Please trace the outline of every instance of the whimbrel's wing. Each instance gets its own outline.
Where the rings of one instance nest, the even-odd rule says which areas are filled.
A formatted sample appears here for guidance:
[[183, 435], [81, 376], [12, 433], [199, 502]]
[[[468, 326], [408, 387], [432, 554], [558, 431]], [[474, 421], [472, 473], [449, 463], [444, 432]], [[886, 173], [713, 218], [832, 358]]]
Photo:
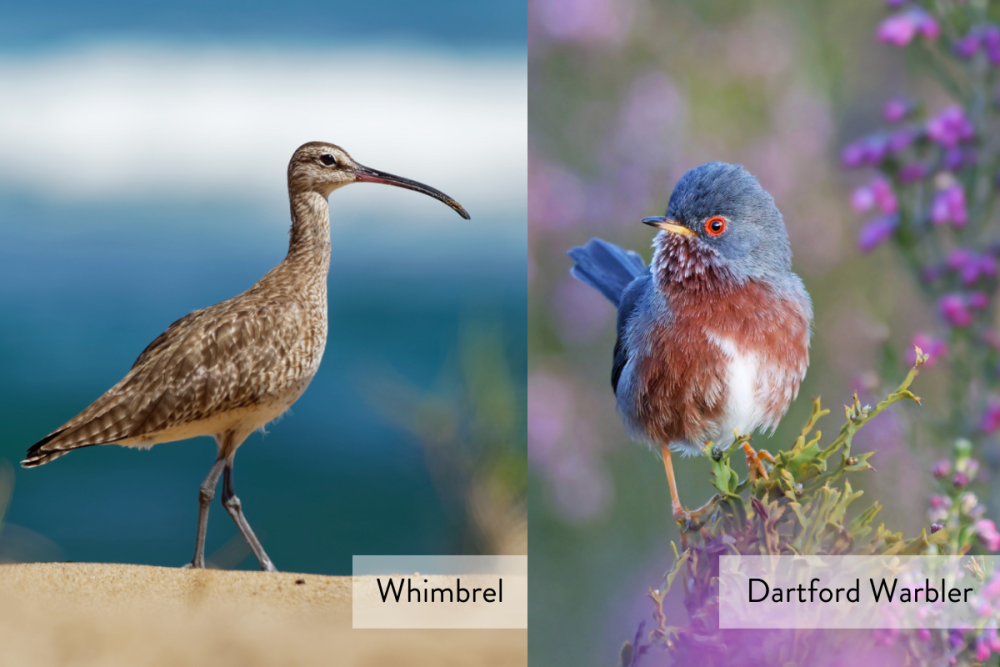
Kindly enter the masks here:
[[154, 436], [159, 432], [265, 402], [282, 392], [290, 378], [300, 378], [311, 355], [302, 346], [305, 318], [302, 308], [295, 302], [246, 298], [246, 294], [203, 310], [193, 312], [173, 324], [147, 347], [124, 378], [79, 415], [30, 448], [23, 466], [40, 465], [78, 447], [113, 443], [145, 436]]

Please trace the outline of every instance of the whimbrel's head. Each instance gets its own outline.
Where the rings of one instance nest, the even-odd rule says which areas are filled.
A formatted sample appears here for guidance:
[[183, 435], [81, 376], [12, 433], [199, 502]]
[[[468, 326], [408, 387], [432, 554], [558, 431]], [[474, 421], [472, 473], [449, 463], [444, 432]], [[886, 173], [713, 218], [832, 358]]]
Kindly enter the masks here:
[[381, 183], [420, 192], [443, 202], [466, 219], [470, 217], [463, 207], [455, 200], [436, 189], [418, 182], [366, 167], [357, 163], [344, 149], [332, 144], [321, 142], [309, 142], [299, 147], [292, 156], [288, 169], [289, 191], [312, 191], [320, 193], [325, 197], [335, 190], [345, 185], [358, 182]]

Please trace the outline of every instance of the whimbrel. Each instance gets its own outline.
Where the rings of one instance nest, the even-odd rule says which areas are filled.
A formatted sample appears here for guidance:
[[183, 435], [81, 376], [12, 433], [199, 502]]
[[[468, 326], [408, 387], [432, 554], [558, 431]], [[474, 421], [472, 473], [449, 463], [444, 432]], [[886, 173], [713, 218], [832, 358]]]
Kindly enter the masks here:
[[195, 311], [173, 323], [143, 351], [125, 377], [81, 413], [29, 448], [23, 467], [36, 467], [83, 447], [108, 444], [141, 447], [207, 435], [215, 436], [218, 447], [217, 459], [201, 486], [195, 555], [188, 567], [203, 568], [208, 509], [221, 475], [223, 479], [222, 502], [259, 561], [262, 570], [277, 571], [244, 516], [233, 486], [233, 459], [238, 448], [250, 434], [284, 413], [303, 393], [319, 368], [327, 337], [327, 278], [330, 260], [329, 194], [340, 187], [357, 182], [383, 183], [424, 193], [445, 203], [467, 220], [470, 216], [458, 202], [430, 186], [362, 166], [339, 146], [315, 141], [297, 148], [288, 166], [288, 185], [292, 222], [287, 257], [246, 292], [205, 309]]

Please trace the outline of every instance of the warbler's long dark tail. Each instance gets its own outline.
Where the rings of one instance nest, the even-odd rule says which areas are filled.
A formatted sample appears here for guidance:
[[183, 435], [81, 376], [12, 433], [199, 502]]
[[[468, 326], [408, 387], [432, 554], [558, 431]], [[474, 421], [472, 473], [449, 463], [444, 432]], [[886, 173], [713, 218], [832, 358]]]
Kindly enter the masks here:
[[593, 238], [585, 246], [573, 248], [566, 253], [575, 263], [571, 270], [571, 275], [598, 290], [617, 307], [620, 303], [622, 294], [630, 283], [648, 271], [644, 261], [638, 253], [626, 250], [598, 238]]

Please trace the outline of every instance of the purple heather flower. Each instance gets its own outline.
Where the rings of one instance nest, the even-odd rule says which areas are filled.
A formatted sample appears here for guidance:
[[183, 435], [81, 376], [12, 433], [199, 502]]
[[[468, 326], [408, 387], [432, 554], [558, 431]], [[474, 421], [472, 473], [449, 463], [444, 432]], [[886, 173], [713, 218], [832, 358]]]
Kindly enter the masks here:
[[981, 594], [984, 599], [991, 600], [995, 600], [1000, 597], [1000, 577], [998, 577], [996, 572], [994, 572], [993, 576], [984, 588], [982, 589]]
[[919, 134], [919, 128], [907, 127], [893, 133], [887, 141], [886, 148], [888, 152], [894, 154], [902, 151], [909, 147]]
[[948, 268], [954, 270], [960, 268], [969, 262], [975, 260], [977, 255], [975, 251], [965, 248], [958, 247], [954, 249], [950, 252], [946, 261]]
[[976, 640], [976, 651], [975, 656], [977, 661], [984, 662], [990, 658], [991, 651], [984, 639], [980, 638]]
[[980, 38], [974, 31], [970, 31], [966, 36], [956, 41], [953, 46], [955, 54], [961, 58], [966, 59], [970, 59], [978, 50], [980, 46]]
[[879, 41], [901, 47], [906, 46], [919, 34], [931, 41], [936, 40], [940, 34], [940, 26], [934, 18], [924, 10], [918, 7], [912, 7], [884, 19], [877, 29], [876, 34]]
[[994, 552], [1000, 550], [1000, 532], [998, 532], [996, 526], [992, 520], [986, 519], [982, 519], [973, 524], [972, 529], [978, 536], [983, 543], [984, 548], [989, 551]]
[[890, 647], [895, 645], [897, 638], [900, 633], [900, 630], [895, 628], [879, 628], [872, 631], [872, 637], [876, 644], [881, 646]]
[[953, 478], [953, 483], [955, 487], [959, 489], [963, 488], [968, 485], [971, 481], [970, 476], [964, 472], [960, 471], [956, 472]]
[[[897, 177], [902, 184], [907, 184], [924, 179], [927, 175], [927, 167], [922, 163], [912, 163], [902, 167], [899, 171]], [[998, 176], [998, 183], [1000, 183], [1000, 176]]]
[[971, 123], [965, 115], [964, 109], [960, 106], [954, 105], [945, 109], [928, 121], [926, 125], [927, 136], [933, 141], [945, 148], [950, 148], [962, 142], [971, 140], [974, 136], [974, 130]]
[[910, 348], [907, 354], [907, 364], [914, 365], [916, 358], [916, 353], [913, 347], [919, 347], [928, 358], [924, 365], [929, 368], [933, 366], [937, 359], [946, 356], [948, 352], [947, 343], [943, 340], [931, 336], [922, 332], [918, 332], [912, 337]]
[[885, 105], [883, 109], [883, 117], [887, 122], [894, 123], [898, 122], [902, 120], [911, 113], [915, 106], [912, 101], [901, 97], [897, 97], [889, 100]]
[[877, 204], [883, 213], [890, 214], [896, 213], [898, 209], [898, 203], [888, 180], [879, 177], [866, 186], [859, 187], [851, 195], [851, 205], [856, 211], [863, 213], [870, 210]]
[[[949, 497], [938, 494], [933, 494], [930, 499], [930, 504], [933, 509], [947, 509], [951, 507], [952, 503]], [[949, 464], [949, 473], [950, 471], [950, 462]], [[948, 472], [944, 474], [947, 476]]]
[[[951, 463], [948, 459], [943, 459], [934, 464], [931, 469], [932, 475], [937, 479], [942, 479], [948, 476], [951, 470]], [[932, 496], [931, 501], [932, 508], [935, 505], [935, 499], [940, 499], [942, 496]]]
[[961, 648], [965, 643], [964, 636], [962, 630], [956, 629], [951, 629], [949, 632], [949, 643], [953, 649]]
[[993, 25], [989, 25], [984, 29], [981, 40], [991, 64], [995, 66], [1000, 64], [1000, 27]]
[[[985, 254], [979, 257], [978, 265], [977, 269], [980, 276], [988, 277], [992, 278], [998, 276], [998, 264], [996, 259], [993, 255]], [[963, 272], [963, 278], [966, 276]]]
[[974, 260], [967, 263], [962, 267], [960, 272], [962, 279], [965, 284], [970, 286], [976, 282], [980, 275], [990, 276], [991, 275], [996, 275], [996, 264], [995, 259], [990, 256], [978, 257]]
[[[864, 165], [865, 152], [863, 147], [860, 142], [855, 142], [848, 145], [843, 149], [841, 157], [843, 166], [847, 168], [856, 168]], [[997, 181], [1000, 182], [1000, 176]]]
[[898, 209], [898, 203], [889, 181], [883, 178], [876, 178], [869, 186], [873, 194], [876, 203], [884, 214], [895, 214]]
[[892, 235], [898, 224], [899, 220], [898, 216], [894, 215], [885, 215], [868, 221], [861, 228], [858, 235], [858, 244], [861, 251], [867, 253], [873, 250]]
[[[932, 523], [931, 528], [931, 535], [943, 529], [945, 524], [939, 523]], [[929, 632], [928, 635], [929, 638]], [[926, 633], [926, 629], [925, 630]]]
[[980, 292], [973, 292], [968, 295], [967, 302], [970, 307], [978, 309], [985, 309], [989, 304], [989, 297], [986, 293]]
[[932, 283], [940, 278], [944, 273], [944, 265], [940, 264], [928, 265], [921, 268], [920, 277], [924, 282]]
[[940, 37], [941, 30], [940, 25], [934, 17], [925, 12], [920, 12], [917, 21], [919, 22], [918, 29], [921, 35], [930, 41], [934, 41]]
[[842, 163], [847, 168], [854, 168], [866, 166], [877, 166], [884, 158], [887, 152], [888, 138], [883, 134], [874, 134], [855, 141], [844, 148], [842, 154]]
[[[947, 261], [948, 268], [959, 273], [963, 282], [970, 287], [981, 277], [996, 277], [998, 270], [996, 258], [990, 254], [981, 254], [966, 248], [955, 248], [949, 255]], [[977, 297], [978, 302], [982, 297]]]
[[934, 196], [931, 207], [930, 217], [935, 224], [944, 224], [950, 221], [954, 227], [962, 227], [967, 223], [968, 215], [965, 200], [964, 188], [959, 184], [954, 184], [938, 191]]
[[853, 191], [850, 199], [850, 203], [853, 209], [859, 213], [864, 213], [870, 211], [875, 204], [875, 197], [870, 186], [862, 186], [857, 188]]
[[943, 317], [950, 325], [958, 327], [964, 327], [970, 325], [973, 319], [972, 315], [969, 310], [967, 302], [963, 294], [951, 293], [942, 296], [938, 303], [939, 309]]
[[994, 398], [989, 401], [986, 410], [981, 419], [980, 427], [983, 432], [990, 434], [1000, 430], [1000, 400]]
[[983, 29], [982, 40], [983, 45], [988, 49], [1000, 49], [1000, 27], [992, 24]]
[[955, 146], [946, 150], [944, 157], [944, 168], [950, 171], [957, 171], [966, 165], [966, 155], [962, 148]]
[[1000, 334], [995, 329], [990, 328], [983, 330], [980, 341], [995, 350], [1000, 350]]
[[909, 44], [917, 34], [917, 23], [914, 21], [910, 12], [902, 12], [890, 16], [883, 20], [878, 27], [876, 33], [877, 39], [882, 42], [891, 44], [899, 47], [903, 47]]

